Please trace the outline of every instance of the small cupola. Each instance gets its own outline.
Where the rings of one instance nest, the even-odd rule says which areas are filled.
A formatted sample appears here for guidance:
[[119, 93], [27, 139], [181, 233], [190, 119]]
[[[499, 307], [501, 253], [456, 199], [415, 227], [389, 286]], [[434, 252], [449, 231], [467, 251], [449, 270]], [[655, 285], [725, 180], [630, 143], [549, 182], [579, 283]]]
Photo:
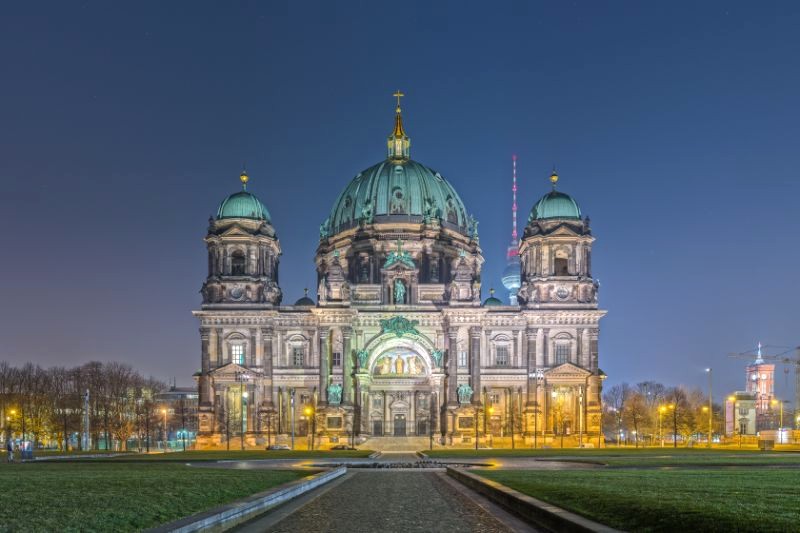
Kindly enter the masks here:
[[399, 90], [392, 95], [397, 98], [395, 122], [394, 130], [387, 140], [388, 156], [390, 160], [397, 162], [407, 161], [410, 156], [410, 140], [404, 130], [401, 111], [400, 99], [405, 95]]

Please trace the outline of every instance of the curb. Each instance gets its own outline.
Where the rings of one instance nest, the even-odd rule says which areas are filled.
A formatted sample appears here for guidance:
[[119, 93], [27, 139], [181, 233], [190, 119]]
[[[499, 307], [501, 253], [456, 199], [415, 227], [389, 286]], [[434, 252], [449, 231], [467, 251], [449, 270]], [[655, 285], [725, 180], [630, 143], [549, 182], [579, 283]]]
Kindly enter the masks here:
[[610, 533], [619, 531], [566, 510], [526, 495], [494, 481], [486, 479], [469, 472], [447, 467], [447, 475], [488, 498], [495, 503], [532, 524], [546, 529], [550, 531], [567, 532], [587, 532]]
[[346, 473], [346, 467], [340, 467], [335, 469], [312, 475], [236, 501], [146, 530], [150, 533], [187, 533], [212, 529], [218, 531], [223, 531], [252, 518], [270, 508], [294, 498], [335, 479]]

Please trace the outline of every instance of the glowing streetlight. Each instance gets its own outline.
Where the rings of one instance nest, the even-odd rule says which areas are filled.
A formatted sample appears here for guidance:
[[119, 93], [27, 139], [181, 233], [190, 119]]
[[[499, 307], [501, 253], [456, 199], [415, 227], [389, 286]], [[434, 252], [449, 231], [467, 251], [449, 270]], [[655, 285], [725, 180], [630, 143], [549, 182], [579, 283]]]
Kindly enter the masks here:
[[167, 440], [167, 409], [163, 407], [162, 412], [164, 418], [163, 422], [164, 430], [164, 448], [166, 454], [168, 441]]
[[708, 412], [709, 416], [708, 423], [709, 423], [708, 430], [708, 446], [710, 449], [712, 445], [713, 429], [713, 411], [712, 388], [712, 368], [709, 367], [705, 369], [708, 374], [709, 378], [708, 384], [709, 392], [708, 391], [709, 399]]

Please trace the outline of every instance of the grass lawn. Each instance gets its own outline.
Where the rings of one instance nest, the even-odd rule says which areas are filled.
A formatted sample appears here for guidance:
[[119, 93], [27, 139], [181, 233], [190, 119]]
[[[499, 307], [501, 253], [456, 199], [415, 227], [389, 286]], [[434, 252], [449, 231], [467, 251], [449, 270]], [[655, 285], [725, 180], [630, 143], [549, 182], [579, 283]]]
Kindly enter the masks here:
[[607, 448], [605, 449], [492, 449], [471, 450], [463, 449], [442, 449], [423, 452], [434, 458], [496, 458], [531, 457], [546, 460], [560, 460], [596, 463], [622, 467], [645, 466], [735, 466], [758, 465], [800, 465], [800, 453], [792, 452], [761, 452], [756, 450], [702, 449], [672, 449], [668, 448], [628, 449]]
[[633, 531], [797, 531], [800, 514], [800, 486], [796, 469], [770, 470], [743, 467], [729, 469], [621, 470], [540, 471], [482, 470], [474, 472], [542, 500], [552, 503], [613, 527]]
[[196, 468], [173, 464], [124, 463], [116, 464], [109, 461], [83, 461], [85, 462], [24, 464], [4, 465], [0, 470], [0, 520], [0, 531], [134, 531], [150, 527], [223, 504], [311, 474], [309, 472]]
[[205, 451], [198, 451], [175, 452], [151, 454], [133, 454], [97, 460], [121, 462], [143, 461], [150, 462], [175, 462], [239, 460], [278, 459], [335, 458], [360, 458], [369, 456], [373, 452], [369, 450], [310, 451], [304, 450], [293, 451], [289, 450], [233, 450], [229, 451], [223, 450], [215, 450]]

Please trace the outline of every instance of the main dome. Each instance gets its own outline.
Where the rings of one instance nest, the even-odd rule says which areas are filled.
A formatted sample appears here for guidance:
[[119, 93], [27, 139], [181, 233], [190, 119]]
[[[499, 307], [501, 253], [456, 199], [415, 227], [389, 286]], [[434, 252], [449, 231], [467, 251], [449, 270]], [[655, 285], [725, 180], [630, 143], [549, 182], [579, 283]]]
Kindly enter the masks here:
[[437, 218], [444, 224], [464, 233], [468, 232], [468, 219], [464, 205], [454, 188], [436, 171], [414, 160], [395, 161], [388, 159], [361, 171], [348, 185], [340, 195], [333, 207], [329, 221], [329, 232], [333, 234], [354, 226], [361, 222], [422, 221], [425, 217]]

